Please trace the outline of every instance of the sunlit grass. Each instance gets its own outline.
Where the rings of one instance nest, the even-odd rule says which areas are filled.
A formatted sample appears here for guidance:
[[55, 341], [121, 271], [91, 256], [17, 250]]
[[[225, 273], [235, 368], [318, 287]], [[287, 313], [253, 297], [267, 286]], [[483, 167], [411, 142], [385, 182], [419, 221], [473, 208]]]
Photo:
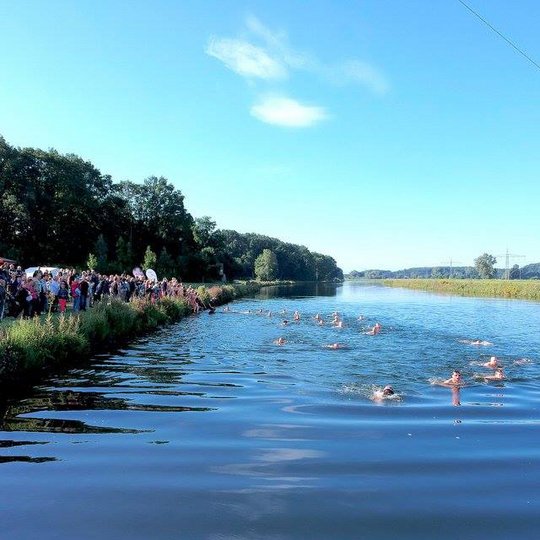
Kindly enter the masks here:
[[540, 300], [540, 281], [536, 280], [504, 280], [486, 279], [482, 280], [478, 279], [473, 280], [457, 279], [387, 279], [382, 281], [385, 286], [398, 287], [469, 296], [496, 297], [520, 299], [535, 300]]
[[[75, 314], [51, 314], [31, 319], [21, 319], [3, 324], [0, 328], [0, 384], [19, 382], [26, 377], [33, 379], [38, 378], [40, 373], [72, 363], [77, 360], [86, 358], [94, 352], [109, 349], [135, 336], [181, 319], [193, 311], [184, 298], [168, 297], [152, 302], [147, 299], [137, 299], [128, 303], [117, 300], [97, 303], [88, 311]], [[217, 306], [231, 301], [236, 298], [253, 294], [261, 288], [256, 282], [230, 285], [199, 286], [198, 292], [205, 306]]]

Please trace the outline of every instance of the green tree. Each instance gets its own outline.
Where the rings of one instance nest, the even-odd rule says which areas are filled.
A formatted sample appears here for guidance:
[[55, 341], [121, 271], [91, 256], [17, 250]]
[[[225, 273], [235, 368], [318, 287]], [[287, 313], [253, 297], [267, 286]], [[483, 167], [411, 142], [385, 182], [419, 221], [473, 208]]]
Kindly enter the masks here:
[[165, 247], [163, 247], [157, 259], [156, 266], [156, 272], [161, 276], [171, 277], [174, 273], [174, 268], [175, 266], [173, 257], [170, 255]]
[[509, 279], [520, 279], [521, 273], [520, 268], [518, 264], [514, 264], [512, 268], [510, 269], [509, 274]]
[[203, 217], [195, 219], [192, 229], [193, 233], [193, 238], [200, 248], [209, 247], [214, 247], [212, 240], [216, 231], [216, 222], [212, 220], [209, 216], [203, 216]]
[[476, 271], [477, 269], [478, 274], [481, 279], [491, 279], [495, 277], [496, 271], [494, 266], [496, 263], [496, 258], [492, 255], [485, 253], [480, 256], [474, 260]]
[[143, 267], [144, 270], [151, 269], [155, 269], [156, 267], [157, 257], [155, 252], [151, 249], [150, 245], [148, 245], [145, 252], [144, 256]]
[[338, 268], [335, 259], [329, 256], [317, 253], [313, 253], [316, 267], [316, 274], [315, 279], [318, 281], [328, 281], [343, 280], [344, 276], [342, 270]]
[[116, 246], [116, 259], [122, 271], [127, 271], [131, 269], [133, 265], [133, 254], [131, 244], [128, 240], [127, 243], [121, 235], [118, 240]]
[[98, 261], [96, 256], [92, 253], [91, 252], [88, 256], [87, 263], [87, 268], [93, 270], [95, 270], [97, 267]]
[[128, 181], [120, 183], [118, 190], [121, 196], [129, 207], [131, 219], [131, 235], [134, 245], [134, 251], [139, 257], [143, 254], [145, 246], [151, 245], [158, 251], [165, 247], [174, 258], [180, 255], [180, 249], [185, 256], [195, 247], [192, 232], [193, 218], [186, 210], [184, 206], [184, 195], [164, 178], [152, 176], [144, 180], [142, 185]]
[[104, 271], [107, 266], [108, 252], [108, 248], [107, 243], [102, 233], [100, 233], [97, 239], [94, 247], [94, 251], [96, 255], [97, 261], [95, 268], [99, 271]]
[[262, 281], [271, 281], [277, 279], [278, 275], [278, 263], [276, 255], [274, 252], [268, 249], [264, 249], [260, 255], [255, 260], [254, 266], [256, 278]]

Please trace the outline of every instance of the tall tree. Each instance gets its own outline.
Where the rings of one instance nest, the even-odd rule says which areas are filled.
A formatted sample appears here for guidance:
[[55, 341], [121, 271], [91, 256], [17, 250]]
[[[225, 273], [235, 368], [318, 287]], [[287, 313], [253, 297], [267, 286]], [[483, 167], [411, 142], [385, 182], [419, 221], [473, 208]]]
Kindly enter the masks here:
[[255, 274], [257, 278], [262, 281], [271, 281], [277, 279], [278, 273], [278, 263], [276, 255], [274, 252], [268, 249], [264, 249], [262, 253], [257, 258], [255, 261]]
[[107, 266], [108, 254], [108, 248], [107, 243], [102, 233], [100, 233], [97, 238], [94, 248], [97, 260], [96, 269], [101, 272], [105, 271]]
[[496, 271], [494, 267], [496, 263], [496, 258], [492, 255], [485, 253], [480, 256], [474, 260], [476, 271], [477, 269], [478, 274], [481, 279], [491, 279], [495, 277]]
[[183, 251], [189, 252], [194, 244], [192, 231], [193, 219], [184, 206], [184, 195], [163, 177], [152, 176], [144, 180], [143, 184], [138, 184], [131, 182], [122, 182], [119, 187], [120, 193], [129, 206], [133, 220], [132, 231], [135, 253], [142, 253], [146, 245], [151, 245], [159, 250], [164, 246], [173, 257], [180, 255], [181, 246]]
[[160, 276], [169, 277], [173, 276], [175, 267], [174, 260], [168, 252], [166, 248], [163, 247], [157, 259], [156, 264], [156, 271]]
[[132, 268], [134, 263], [131, 242], [127, 241], [121, 236], [120, 236], [117, 242], [116, 247], [116, 259], [121, 271], [128, 271]]
[[214, 243], [213, 241], [216, 230], [216, 222], [208, 216], [204, 216], [200, 218], [195, 218], [192, 228], [193, 233], [193, 237], [195, 241], [201, 249], [205, 247], [214, 247]]

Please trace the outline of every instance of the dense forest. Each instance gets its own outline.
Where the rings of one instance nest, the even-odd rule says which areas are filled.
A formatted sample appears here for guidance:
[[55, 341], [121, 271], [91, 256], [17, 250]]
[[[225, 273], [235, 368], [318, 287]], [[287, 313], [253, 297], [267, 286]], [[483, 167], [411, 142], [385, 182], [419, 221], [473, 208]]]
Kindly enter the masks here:
[[22, 265], [41, 265], [85, 267], [89, 265], [102, 272], [130, 271], [134, 266], [152, 267], [161, 275], [178, 277], [188, 281], [220, 279], [224, 274], [228, 279], [245, 278], [296, 280], [340, 280], [344, 275], [332, 257], [311, 252], [305, 247], [256, 234], [241, 234], [234, 231], [216, 229], [216, 223], [209, 217], [194, 218], [186, 209], [181, 191], [165, 178], [152, 176], [141, 183], [126, 181], [115, 183], [109, 175], [103, 174], [91, 163], [73, 154], [62, 155], [56, 151], [13, 147], [0, 136], [0, 256], [17, 260]]

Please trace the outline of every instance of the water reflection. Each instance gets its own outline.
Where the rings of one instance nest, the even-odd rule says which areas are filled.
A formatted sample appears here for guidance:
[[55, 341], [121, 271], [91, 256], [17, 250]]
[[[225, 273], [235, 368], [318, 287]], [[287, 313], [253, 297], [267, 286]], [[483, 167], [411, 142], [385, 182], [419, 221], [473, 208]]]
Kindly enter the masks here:
[[16, 462], [31, 463], [40, 463], [53, 462], [58, 460], [53, 457], [42, 457], [20, 456], [0, 456], [0, 463], [12, 463]]
[[263, 299], [290, 298], [299, 299], [309, 297], [335, 297], [339, 288], [343, 285], [339, 284], [327, 283], [319, 283], [313, 282], [311, 283], [306, 283], [265, 287], [259, 291], [256, 298]]
[[2, 425], [2, 430], [8, 432], [38, 432], [53, 433], [76, 434], [130, 434], [143, 433], [148, 430], [106, 427], [91, 425], [79, 420], [68, 420], [45, 418], [22, 418], [9, 418], [5, 419]]
[[[66, 411], [70, 412], [83, 411], [132, 411], [155, 412], [208, 412], [216, 409], [211, 407], [197, 406], [167, 405], [152, 403], [147, 404], [134, 402], [127, 398], [112, 397], [103, 393], [88, 391], [65, 390], [37, 394], [31, 398], [16, 402], [4, 408], [0, 422], [0, 430], [8, 432], [18, 431], [80, 434], [87, 433], [101, 434], [112, 433], [142, 433], [149, 430], [133, 429], [110, 426], [101, 426], [91, 425], [81, 420], [33, 417], [28, 416], [43, 411]], [[166, 392], [160, 390], [153, 392], [143, 392], [135, 395], [188, 396], [202, 396], [204, 393]]]

